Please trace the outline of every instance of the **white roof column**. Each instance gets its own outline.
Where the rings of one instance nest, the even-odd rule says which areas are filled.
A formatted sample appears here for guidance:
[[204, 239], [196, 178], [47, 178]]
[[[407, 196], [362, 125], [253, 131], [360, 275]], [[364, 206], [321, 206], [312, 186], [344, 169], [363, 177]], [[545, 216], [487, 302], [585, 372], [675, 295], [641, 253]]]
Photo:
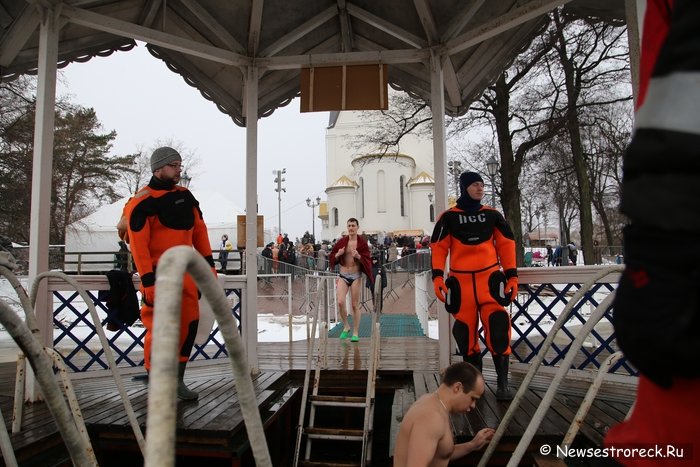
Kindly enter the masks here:
[[246, 288], [244, 314], [242, 318], [243, 327], [242, 332], [249, 365], [253, 374], [258, 373], [257, 336], [257, 316], [258, 308], [257, 285], [257, 157], [258, 123], [258, 69], [253, 66], [248, 66], [246, 72], [245, 99], [246, 123], [246, 223], [245, 227], [246, 237], [245, 249], [246, 261]]
[[630, 69], [634, 103], [636, 104], [639, 90], [639, 75], [641, 47], [641, 40], [646, 4], [646, 0], [625, 0], [625, 14], [627, 26], [630, 62]]
[[[32, 285], [37, 275], [48, 270], [48, 258], [51, 206], [52, 172], [55, 118], [54, 113], [56, 97], [56, 86], [59, 20], [53, 9], [45, 9], [41, 20], [38, 53], [38, 72], [33, 161], [29, 247], [28, 284]], [[42, 346], [52, 347], [53, 335], [53, 301], [49, 299], [47, 282], [43, 280], [38, 290], [35, 308]], [[28, 365], [25, 389], [25, 400], [30, 401], [40, 400], [40, 396], [33, 373]]]
[[[444, 76], [441, 56], [432, 51], [430, 59], [431, 83], [431, 104], [433, 135], [435, 188], [435, 205], [436, 213], [441, 213], [447, 208], [446, 162], [445, 104], [444, 97]], [[438, 310], [439, 363], [441, 368], [447, 367], [450, 363], [452, 341], [450, 333], [450, 316], [444, 309], [444, 304], [438, 300]]]

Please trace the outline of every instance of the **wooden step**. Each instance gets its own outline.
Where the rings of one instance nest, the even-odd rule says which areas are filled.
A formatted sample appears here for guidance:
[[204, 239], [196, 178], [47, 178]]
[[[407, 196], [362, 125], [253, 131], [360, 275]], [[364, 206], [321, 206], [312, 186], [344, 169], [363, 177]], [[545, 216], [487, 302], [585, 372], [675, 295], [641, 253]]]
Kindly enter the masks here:
[[361, 466], [360, 462], [321, 461], [304, 460], [300, 460], [298, 464], [301, 467], [354, 467]]
[[314, 439], [344, 440], [347, 441], [362, 441], [363, 437], [363, 429], [352, 429], [344, 428], [340, 429], [336, 428], [314, 427], [305, 427], [304, 432], [309, 438]]
[[338, 396], [318, 395], [310, 396], [309, 399], [313, 405], [318, 406], [347, 407], [366, 407], [366, 398], [359, 396]]
[[553, 456], [546, 456], [539, 454], [532, 454], [533, 461], [533, 465], [537, 467], [566, 467], [567, 464], [561, 459]]

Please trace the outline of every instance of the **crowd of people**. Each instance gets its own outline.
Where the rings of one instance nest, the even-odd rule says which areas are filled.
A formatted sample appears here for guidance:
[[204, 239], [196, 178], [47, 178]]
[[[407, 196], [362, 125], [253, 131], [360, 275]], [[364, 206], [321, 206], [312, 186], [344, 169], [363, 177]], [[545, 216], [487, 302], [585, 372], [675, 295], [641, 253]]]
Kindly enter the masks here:
[[[328, 271], [330, 267], [328, 257], [338, 240], [317, 242], [312, 234], [307, 231], [303, 236], [292, 241], [286, 233], [278, 235], [274, 242], [270, 242], [261, 250], [261, 256], [267, 259], [262, 266], [263, 273], [270, 274], [285, 273], [290, 272], [289, 265], [315, 271]], [[380, 237], [376, 235], [366, 235], [362, 232], [361, 236], [369, 242], [370, 257], [375, 259], [379, 265], [385, 265], [407, 256], [430, 249], [430, 236], [384, 235]]]

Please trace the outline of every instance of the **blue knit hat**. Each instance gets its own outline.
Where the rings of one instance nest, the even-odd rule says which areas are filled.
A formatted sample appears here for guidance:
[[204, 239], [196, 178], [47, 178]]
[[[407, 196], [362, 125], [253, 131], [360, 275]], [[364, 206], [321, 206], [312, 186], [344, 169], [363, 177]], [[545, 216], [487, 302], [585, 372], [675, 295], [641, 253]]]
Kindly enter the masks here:
[[466, 193], [466, 188], [475, 182], [479, 182], [483, 183], [483, 179], [478, 173], [474, 172], [465, 172], [460, 175], [460, 193]]

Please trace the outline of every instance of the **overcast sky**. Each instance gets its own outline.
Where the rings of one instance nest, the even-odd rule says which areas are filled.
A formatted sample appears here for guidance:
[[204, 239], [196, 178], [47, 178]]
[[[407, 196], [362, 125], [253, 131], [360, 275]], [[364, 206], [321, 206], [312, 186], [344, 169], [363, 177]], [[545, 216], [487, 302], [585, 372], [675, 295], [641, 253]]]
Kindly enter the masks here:
[[[167, 69], [163, 62], [151, 56], [142, 43], [129, 52], [117, 52], [107, 57], [96, 57], [85, 63], [74, 63], [62, 70], [57, 90], [57, 95], [69, 95], [72, 102], [94, 108], [106, 131], [116, 130], [113, 154], [128, 154], [153, 147], [157, 141], [174, 141], [193, 152], [201, 161], [195, 171], [191, 187], [196, 194], [197, 187], [219, 190], [241, 208], [245, 209], [245, 129], [234, 124], [230, 117], [220, 112], [213, 103], [202, 97], [199, 91], [185, 83], [181, 76]], [[278, 109], [270, 116], [259, 121], [258, 170], [259, 214], [265, 215], [265, 229], [278, 226], [278, 205], [273, 172], [286, 167], [286, 192], [282, 193], [282, 229], [293, 239], [312, 229], [312, 209], [306, 205], [306, 198], [325, 200], [325, 134], [329, 113], [299, 113], [299, 100], [295, 99], [288, 106]], [[320, 221], [314, 216], [317, 238], [321, 227]], [[201, 206], [206, 220], [207, 206]]]

